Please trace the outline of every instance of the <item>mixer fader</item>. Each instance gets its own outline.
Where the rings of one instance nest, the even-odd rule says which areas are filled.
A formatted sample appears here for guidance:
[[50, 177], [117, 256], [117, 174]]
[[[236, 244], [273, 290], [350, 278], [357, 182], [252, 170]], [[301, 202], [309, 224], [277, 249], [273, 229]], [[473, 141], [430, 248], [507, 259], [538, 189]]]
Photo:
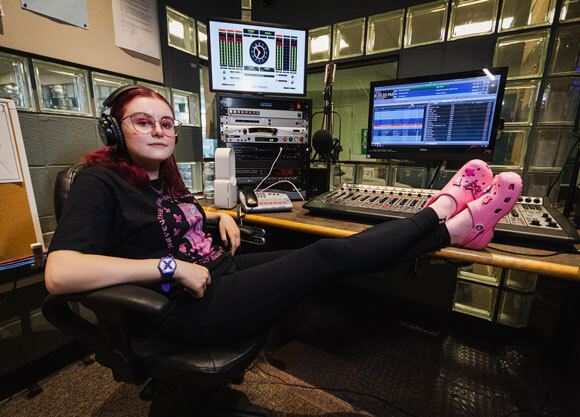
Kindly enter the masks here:
[[[408, 217], [424, 208], [426, 203], [438, 190], [352, 184], [343, 184], [343, 186], [319, 196], [305, 204], [305, 208], [315, 213], [338, 216], [343, 216], [360, 220], [375, 222]], [[544, 197], [536, 197], [522, 196], [509, 214], [500, 221], [496, 227], [494, 240], [512, 243], [524, 242], [528, 245], [542, 246], [551, 248], [555, 246], [567, 248], [572, 248], [574, 244], [580, 242], [580, 237], [564, 216], [553, 209], [550, 200]]]

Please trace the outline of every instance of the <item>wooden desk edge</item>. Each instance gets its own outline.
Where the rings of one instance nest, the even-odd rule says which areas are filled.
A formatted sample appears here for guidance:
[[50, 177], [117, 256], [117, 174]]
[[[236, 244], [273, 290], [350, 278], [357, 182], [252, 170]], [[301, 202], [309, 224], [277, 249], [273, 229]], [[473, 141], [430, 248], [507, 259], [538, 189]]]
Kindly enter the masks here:
[[[580, 267], [577, 267], [549, 262], [523, 258], [519, 257], [453, 247], [447, 247], [439, 250], [428, 253], [428, 255], [465, 262], [489, 265], [525, 271], [558, 278], [576, 281], [580, 281]], [[246, 222], [275, 227], [304, 233], [313, 234], [329, 237], [346, 237], [355, 234], [356, 232], [322, 226], [311, 225], [293, 221], [272, 218], [259, 215], [248, 214], [243, 218]], [[225, 210], [208, 209], [204, 207], [205, 210], [216, 211], [226, 213], [237, 220], [237, 212]]]

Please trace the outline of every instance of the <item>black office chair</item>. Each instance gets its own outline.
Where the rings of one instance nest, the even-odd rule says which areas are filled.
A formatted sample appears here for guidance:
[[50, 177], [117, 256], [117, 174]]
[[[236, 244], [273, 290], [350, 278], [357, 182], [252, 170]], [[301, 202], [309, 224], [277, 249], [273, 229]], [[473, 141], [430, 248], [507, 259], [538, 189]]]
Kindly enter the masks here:
[[[167, 340], [147, 327], [169, 306], [169, 300], [160, 293], [135, 285], [118, 285], [81, 293], [61, 295], [50, 295], [43, 301], [42, 310], [47, 320], [60, 330], [74, 338], [94, 352], [96, 361], [102, 365], [111, 368], [115, 381], [140, 384], [151, 377], [151, 381], [141, 392], [141, 399], [151, 399], [153, 387], [164, 388], [178, 398], [182, 411], [192, 412], [204, 407], [208, 400], [207, 395], [215, 388], [231, 382], [241, 382], [245, 370], [262, 349], [266, 339], [266, 333], [261, 335], [225, 345], [202, 347], [193, 347]], [[77, 173], [84, 169], [84, 165], [79, 164], [59, 173], [55, 186], [54, 204], [57, 221], [60, 215], [70, 187]], [[97, 319], [96, 325], [77, 314], [70, 306], [70, 302], [78, 302], [94, 312]], [[262, 415], [238, 411], [226, 412], [220, 411], [219, 415], [257, 416]]]

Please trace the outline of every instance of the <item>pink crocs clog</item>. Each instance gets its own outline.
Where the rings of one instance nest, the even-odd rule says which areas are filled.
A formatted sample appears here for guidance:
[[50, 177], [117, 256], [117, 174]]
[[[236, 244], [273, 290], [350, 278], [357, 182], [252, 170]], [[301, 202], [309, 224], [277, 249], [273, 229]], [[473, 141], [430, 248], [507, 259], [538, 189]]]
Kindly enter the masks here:
[[522, 190], [522, 182], [521, 178], [518, 174], [511, 172], [505, 172], [496, 176], [490, 190], [476, 200], [472, 201], [467, 204], [467, 208], [470, 212], [473, 223], [473, 228], [458, 245], [462, 247], [476, 249], [482, 249], [490, 242], [493, 237], [495, 225], [506, 215], [509, 213], [517, 202]]
[[474, 159], [464, 164], [448, 183], [435, 195], [429, 199], [425, 206], [426, 208], [442, 196], [450, 196], [456, 203], [456, 210], [450, 217], [454, 216], [465, 208], [468, 203], [480, 197], [485, 189], [489, 187], [493, 180], [493, 174], [490, 167], [483, 161], [478, 159]]

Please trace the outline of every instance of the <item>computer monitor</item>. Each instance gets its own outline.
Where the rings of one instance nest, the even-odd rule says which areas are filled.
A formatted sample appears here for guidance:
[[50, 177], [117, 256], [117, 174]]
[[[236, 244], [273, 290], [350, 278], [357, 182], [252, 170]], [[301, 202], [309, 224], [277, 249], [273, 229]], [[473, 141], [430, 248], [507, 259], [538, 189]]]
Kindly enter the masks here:
[[367, 158], [426, 160], [466, 160], [477, 158], [490, 161], [494, 147], [507, 75], [507, 68], [493, 68], [459, 73], [372, 82], [370, 88], [370, 102], [367, 144]]
[[249, 22], [215, 19], [209, 19], [209, 28], [210, 87], [211, 91], [254, 93], [282, 95], [306, 95], [306, 31], [271, 25], [266, 25]]

